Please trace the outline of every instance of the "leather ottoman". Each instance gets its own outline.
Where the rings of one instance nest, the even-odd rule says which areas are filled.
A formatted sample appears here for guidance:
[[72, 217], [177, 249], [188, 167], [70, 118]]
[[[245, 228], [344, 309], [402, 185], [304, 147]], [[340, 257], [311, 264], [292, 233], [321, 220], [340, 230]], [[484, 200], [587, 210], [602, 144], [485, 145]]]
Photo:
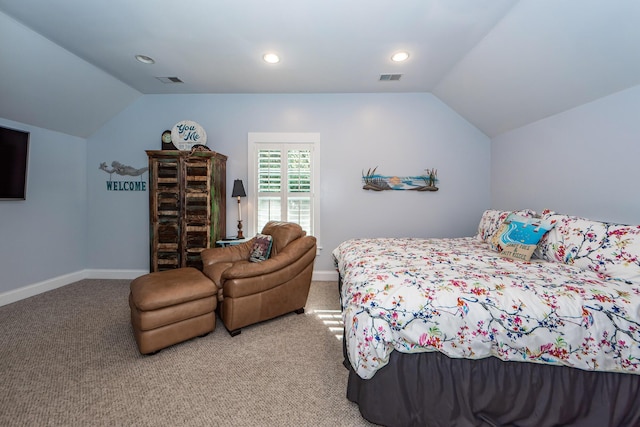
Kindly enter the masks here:
[[195, 268], [188, 267], [146, 274], [133, 280], [130, 285], [129, 303], [131, 310], [131, 321], [135, 337], [140, 353], [145, 354], [154, 353], [171, 345], [199, 336], [203, 336], [214, 330], [216, 321], [215, 313], [217, 288], [205, 275]]

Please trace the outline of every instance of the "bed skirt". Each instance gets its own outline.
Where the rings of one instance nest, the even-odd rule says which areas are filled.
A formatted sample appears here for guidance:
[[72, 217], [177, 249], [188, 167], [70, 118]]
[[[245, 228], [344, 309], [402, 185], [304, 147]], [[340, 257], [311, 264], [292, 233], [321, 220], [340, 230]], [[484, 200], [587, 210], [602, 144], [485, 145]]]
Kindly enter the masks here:
[[371, 422], [386, 426], [529, 426], [533, 427], [550, 426], [640, 426], [640, 375], [587, 371], [565, 367], [529, 363], [505, 362], [493, 357], [478, 360], [452, 359], [438, 352], [428, 353], [405, 354], [395, 351], [391, 353], [389, 364], [381, 369], [370, 379], [364, 380], [357, 375], [345, 359], [345, 365], [350, 370], [346, 398], [358, 404], [362, 416]]

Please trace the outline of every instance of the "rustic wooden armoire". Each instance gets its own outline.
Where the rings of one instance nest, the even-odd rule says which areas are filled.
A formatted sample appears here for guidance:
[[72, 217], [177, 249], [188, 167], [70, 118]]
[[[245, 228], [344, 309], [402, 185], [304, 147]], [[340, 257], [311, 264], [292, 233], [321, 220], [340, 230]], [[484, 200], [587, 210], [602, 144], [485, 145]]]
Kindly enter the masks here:
[[194, 152], [173, 150], [148, 150], [149, 170], [150, 253], [150, 271], [154, 272], [184, 267], [202, 268], [200, 251], [215, 246], [215, 242], [226, 236], [226, 156], [212, 151], [198, 151]]

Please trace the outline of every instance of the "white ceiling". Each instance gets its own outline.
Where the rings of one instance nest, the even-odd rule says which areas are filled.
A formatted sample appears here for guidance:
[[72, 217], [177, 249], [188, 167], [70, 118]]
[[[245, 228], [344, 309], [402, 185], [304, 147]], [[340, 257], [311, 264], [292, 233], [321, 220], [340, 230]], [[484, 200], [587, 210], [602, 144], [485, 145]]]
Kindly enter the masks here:
[[[196, 93], [302, 93], [431, 92], [488, 135], [496, 135], [640, 83], [640, 0], [234, 0], [91, 0], [0, 0], [0, 11], [6, 14], [0, 24], [0, 117], [51, 128], [74, 135], [87, 136], [141, 94]], [[46, 95], [55, 96], [61, 112], [47, 120], [33, 117], [33, 108]], [[90, 102], [93, 117], [81, 127], [71, 113], [88, 111], [78, 100], [88, 92], [97, 99]], [[392, 63], [389, 56], [398, 50], [408, 50], [412, 56], [403, 64]], [[277, 65], [265, 64], [260, 57], [266, 52], [277, 52], [283, 60]], [[134, 60], [136, 53], [153, 57], [157, 63], [148, 66]], [[402, 73], [400, 81], [378, 81], [383, 73]], [[154, 77], [179, 77], [184, 83], [166, 85]]]

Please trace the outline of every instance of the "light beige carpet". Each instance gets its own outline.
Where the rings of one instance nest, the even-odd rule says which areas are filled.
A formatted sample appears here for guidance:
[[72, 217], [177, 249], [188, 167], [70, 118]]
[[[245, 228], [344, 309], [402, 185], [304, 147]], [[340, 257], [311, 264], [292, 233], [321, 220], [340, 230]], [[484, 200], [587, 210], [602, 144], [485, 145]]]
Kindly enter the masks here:
[[341, 341], [334, 335], [340, 332], [338, 291], [336, 282], [313, 282], [305, 314], [293, 314], [245, 328], [239, 336], [231, 338], [218, 318], [216, 330], [204, 338], [197, 338], [171, 347], [151, 356], [140, 356], [133, 337], [127, 300], [130, 282], [126, 280], [84, 280], [0, 308], [0, 426], [334, 426], [372, 426], [360, 416], [357, 406], [345, 398], [348, 371], [342, 365]]

